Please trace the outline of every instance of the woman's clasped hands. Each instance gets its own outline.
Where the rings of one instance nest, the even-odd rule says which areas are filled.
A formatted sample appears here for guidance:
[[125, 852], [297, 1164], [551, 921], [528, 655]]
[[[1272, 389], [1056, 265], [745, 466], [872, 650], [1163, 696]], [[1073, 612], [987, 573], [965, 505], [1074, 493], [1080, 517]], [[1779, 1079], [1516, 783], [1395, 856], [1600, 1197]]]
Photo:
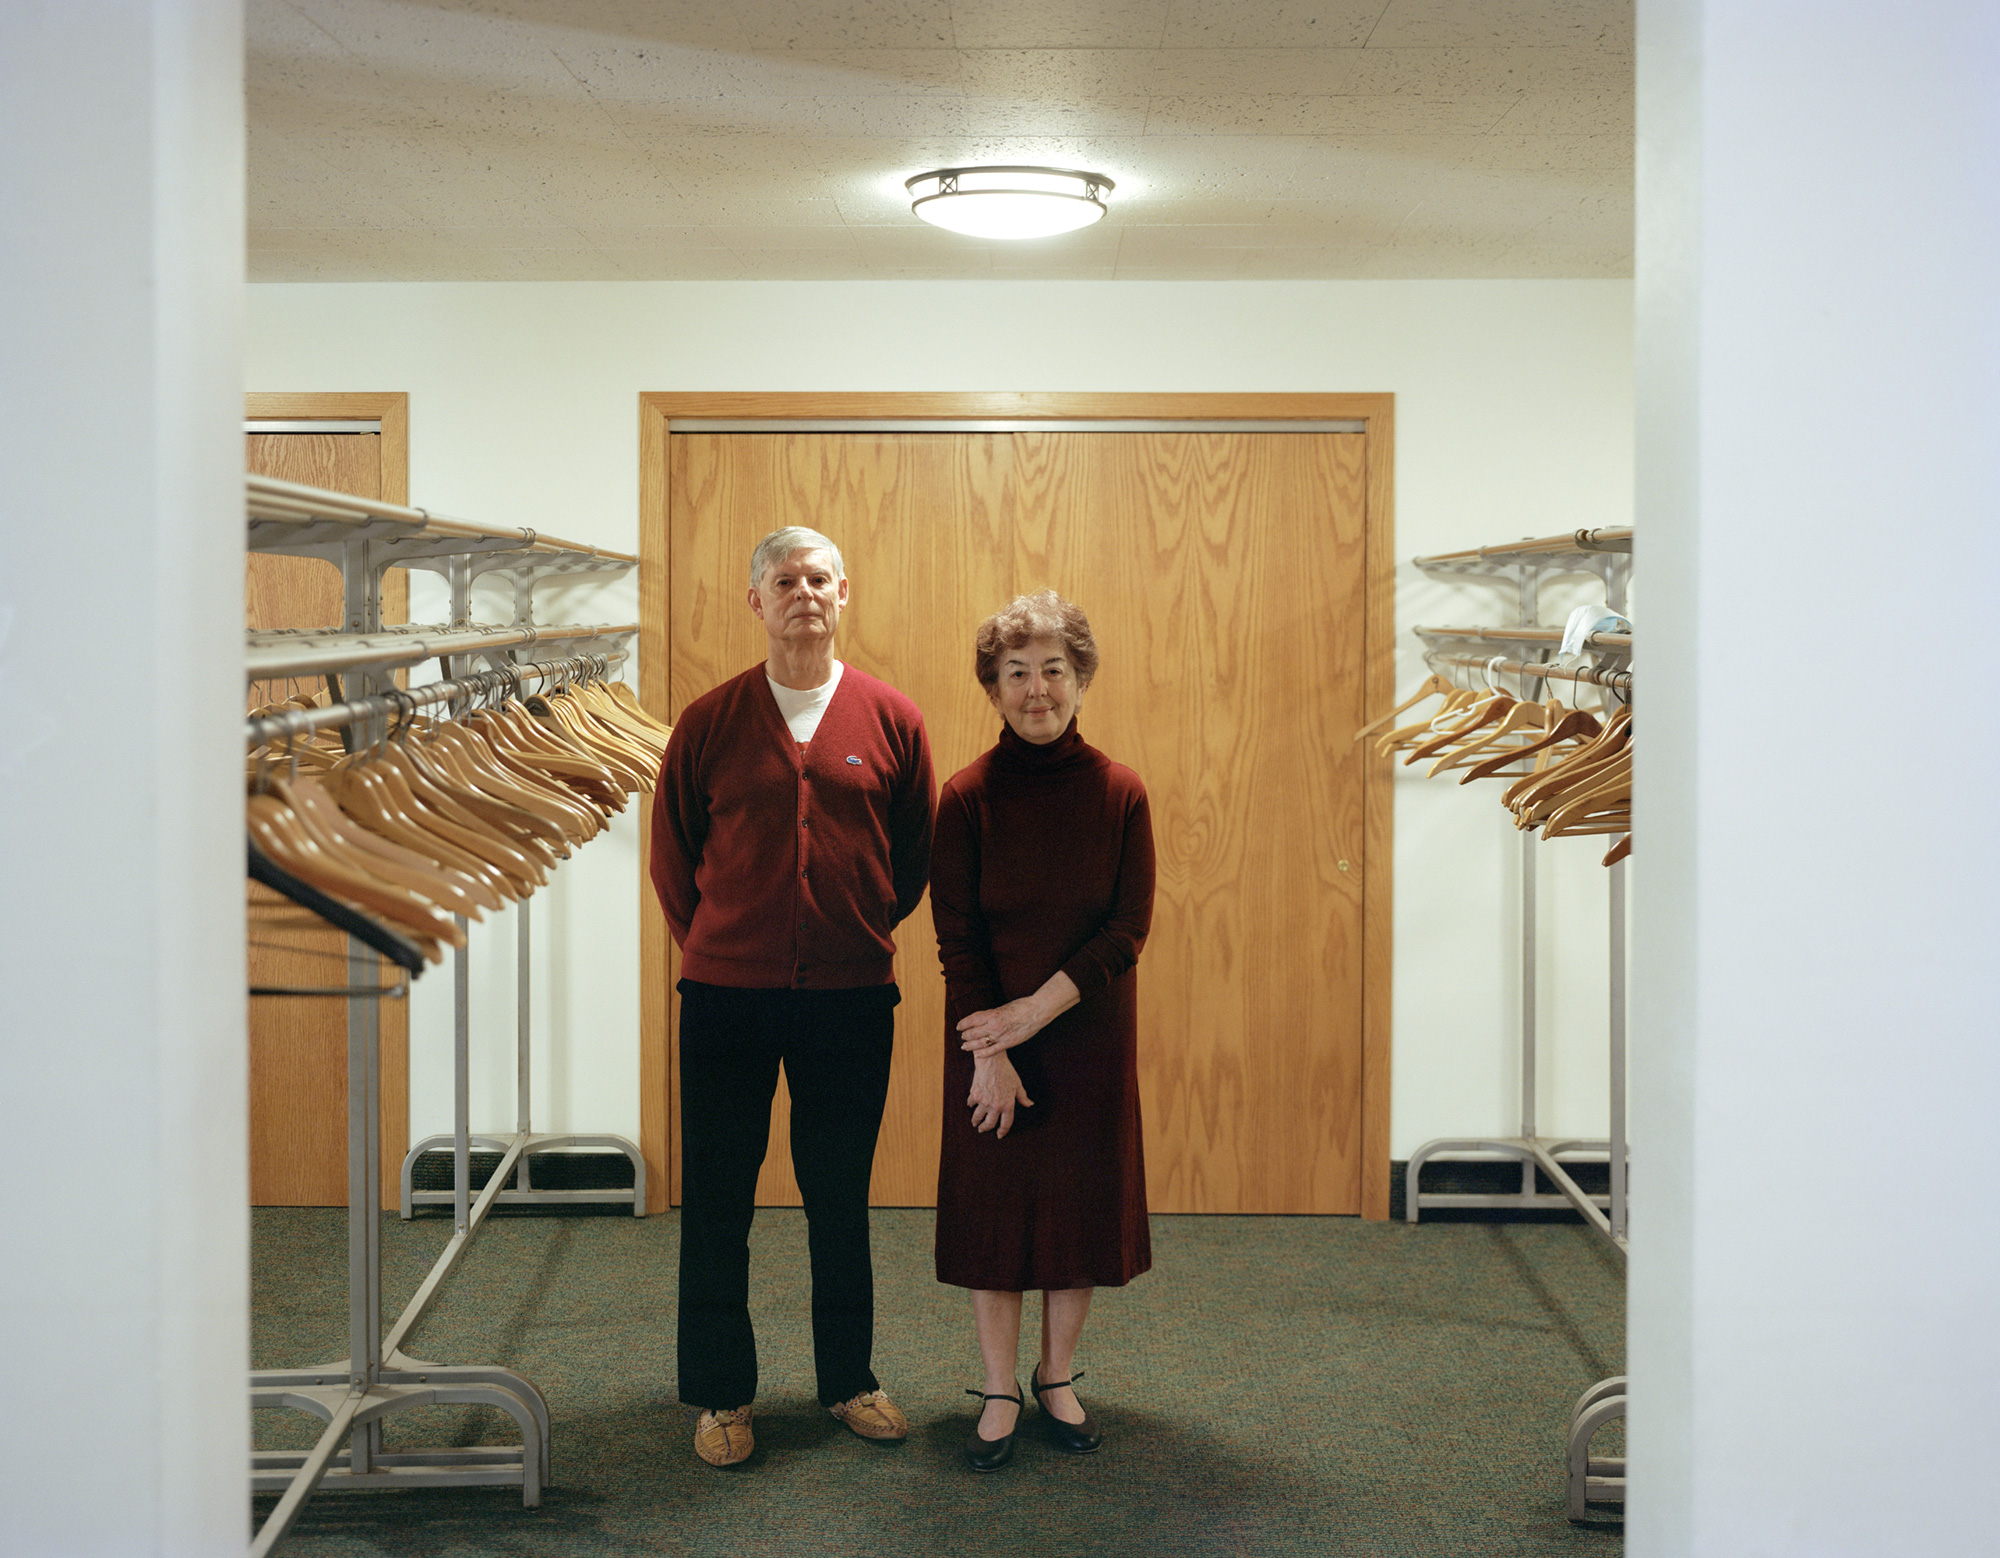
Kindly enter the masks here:
[[975, 1061], [973, 1080], [966, 1101], [972, 1112], [972, 1123], [978, 1132], [994, 1131], [997, 1140], [1004, 1138], [1012, 1127], [1017, 1107], [1032, 1107], [1018, 1073], [1004, 1054], [997, 1054], [993, 1058]]
[[1013, 1125], [1017, 1107], [1033, 1107], [1015, 1068], [1004, 1052], [1034, 1036], [1080, 999], [1080, 992], [1067, 974], [1059, 971], [1031, 995], [968, 1015], [955, 1026], [963, 1049], [974, 1058], [974, 1077], [967, 1099], [976, 1131], [995, 1131], [996, 1139], [1004, 1138]]

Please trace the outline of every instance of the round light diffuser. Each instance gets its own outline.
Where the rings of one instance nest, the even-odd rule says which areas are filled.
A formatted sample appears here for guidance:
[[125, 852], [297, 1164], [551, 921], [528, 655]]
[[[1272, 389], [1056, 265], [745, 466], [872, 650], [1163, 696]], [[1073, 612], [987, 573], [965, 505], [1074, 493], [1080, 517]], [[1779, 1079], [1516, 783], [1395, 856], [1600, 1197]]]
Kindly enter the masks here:
[[1101, 219], [1106, 211], [1104, 199], [1115, 186], [1112, 180], [1102, 174], [1035, 166], [993, 165], [934, 170], [908, 179], [905, 188], [913, 197], [912, 212], [934, 225], [968, 236], [990, 239], [1032, 239], [1077, 230]]

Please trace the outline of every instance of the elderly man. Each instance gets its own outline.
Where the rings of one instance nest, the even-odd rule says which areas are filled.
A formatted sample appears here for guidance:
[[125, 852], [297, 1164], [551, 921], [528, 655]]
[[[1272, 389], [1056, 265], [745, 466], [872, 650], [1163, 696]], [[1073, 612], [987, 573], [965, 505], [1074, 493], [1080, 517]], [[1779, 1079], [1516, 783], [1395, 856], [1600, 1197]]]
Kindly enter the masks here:
[[868, 1220], [868, 1187], [889, 1077], [895, 1004], [892, 930], [922, 899], [937, 801], [927, 737], [919, 711], [902, 693], [834, 658], [835, 633], [850, 590], [838, 548], [822, 534], [795, 526], [765, 536], [752, 555], [748, 604], [768, 635], [766, 661], [710, 690], [683, 710], [667, 748], [653, 810], [651, 875], [682, 958], [680, 1044], [682, 1199], [678, 1337], [680, 1398], [699, 1409], [694, 1448], [712, 1466], [736, 1465], [750, 1455], [758, 1363], [748, 1307], [748, 1234], [781, 1063], [792, 1099], [790, 1148], [808, 1222], [818, 1399], [862, 1438], [900, 1442], [908, 1425], [872, 1373], [873, 1289]]

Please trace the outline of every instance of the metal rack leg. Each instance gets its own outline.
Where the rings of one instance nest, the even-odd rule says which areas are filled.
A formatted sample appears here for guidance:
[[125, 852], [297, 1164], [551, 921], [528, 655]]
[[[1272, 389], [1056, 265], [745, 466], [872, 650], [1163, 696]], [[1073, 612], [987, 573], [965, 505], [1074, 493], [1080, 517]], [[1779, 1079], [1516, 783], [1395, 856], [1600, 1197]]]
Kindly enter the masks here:
[[1610, 920], [1609, 1018], [1610, 1106], [1610, 1223], [1615, 1240], [1627, 1238], [1626, 1050], [1626, 923], [1625, 864], [1622, 860], [1609, 868]]
[[[517, 906], [517, 1132], [524, 1137], [531, 1131], [531, 964], [532, 944], [529, 900], [523, 899]], [[528, 1154], [523, 1152], [519, 1162], [516, 1188], [525, 1193], [532, 1189]]]
[[[470, 1038], [469, 947], [464, 946], [454, 949], [454, 1178], [453, 1199], [455, 1230], [460, 1233], [468, 1231], [470, 1208], [469, 1057]], [[405, 1165], [402, 1216], [408, 1218], [413, 1214], [409, 1167], [414, 1158], [408, 1158]], [[461, 932], [468, 926], [465, 916], [456, 917]]]
[[1567, 1516], [1572, 1522], [1590, 1519], [1589, 1504], [1625, 1504], [1626, 1462], [1624, 1457], [1592, 1458], [1589, 1447], [1597, 1432], [1610, 1423], [1627, 1415], [1627, 1379], [1622, 1375], [1598, 1382], [1584, 1392], [1573, 1409], [1567, 1445]]
[[[250, 1552], [261, 1558], [284, 1536], [315, 1489], [322, 1486], [519, 1485], [526, 1506], [538, 1505], [549, 1462], [546, 1404], [529, 1381], [494, 1366], [450, 1367], [414, 1362], [391, 1350], [417, 1317], [408, 1310], [386, 1349], [381, 1329], [379, 1010], [374, 996], [356, 996], [348, 1004], [348, 1204], [349, 1348], [347, 1359], [313, 1369], [252, 1372], [252, 1408], [295, 1407], [323, 1417], [329, 1425], [309, 1452], [266, 1452], [252, 1456], [252, 1488], [282, 1493], [278, 1503], [256, 1534]], [[523, 1432], [521, 1446], [383, 1451], [382, 1422], [393, 1412], [434, 1403], [491, 1404], [509, 1413]], [[347, 969], [351, 990], [379, 986], [378, 955], [350, 937]], [[454, 1235], [447, 1258], [461, 1250], [470, 1228]], [[428, 1281], [411, 1310], [418, 1312], [437, 1284]], [[461, 1149], [459, 1187], [466, 1185], [468, 1158]]]
[[[1537, 841], [1534, 832], [1523, 832], [1521, 859], [1522, 886], [1521, 1021], [1521, 1137], [1530, 1139], [1537, 1135], [1537, 1033], [1538, 1011]], [[1533, 1190], [1532, 1174], [1524, 1175], [1523, 1193]]]

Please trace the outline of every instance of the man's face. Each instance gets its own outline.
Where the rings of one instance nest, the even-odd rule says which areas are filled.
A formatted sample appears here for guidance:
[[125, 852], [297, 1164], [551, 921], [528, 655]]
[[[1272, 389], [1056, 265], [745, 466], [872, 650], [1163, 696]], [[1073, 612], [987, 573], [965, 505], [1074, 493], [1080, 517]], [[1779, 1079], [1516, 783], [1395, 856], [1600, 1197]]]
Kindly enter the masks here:
[[823, 549], [798, 549], [767, 568], [761, 583], [748, 592], [749, 605], [774, 643], [806, 644], [831, 640], [849, 596], [848, 579], [834, 575], [832, 560]]

